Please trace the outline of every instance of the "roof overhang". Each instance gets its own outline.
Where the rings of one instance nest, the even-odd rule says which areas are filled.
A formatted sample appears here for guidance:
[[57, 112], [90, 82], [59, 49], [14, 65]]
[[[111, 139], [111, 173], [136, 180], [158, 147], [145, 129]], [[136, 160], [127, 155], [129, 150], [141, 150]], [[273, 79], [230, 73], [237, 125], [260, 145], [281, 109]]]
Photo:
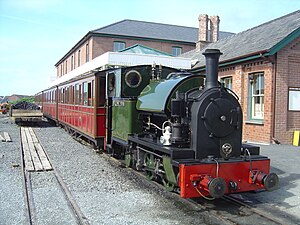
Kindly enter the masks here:
[[[288, 35], [283, 39], [280, 41], [275, 45], [269, 49], [262, 50], [258, 52], [254, 52], [250, 54], [241, 56], [236, 58], [233, 58], [228, 60], [222, 61], [219, 63], [219, 67], [227, 66], [235, 64], [252, 60], [256, 59], [263, 58], [274, 55], [275, 54], [287, 45], [293, 41], [300, 36], [300, 26], [299, 28], [295, 30]], [[205, 65], [202, 65], [198, 67], [191, 70], [193, 72], [201, 72], [205, 70]]]
[[299, 28], [290, 33], [290, 34], [283, 39], [271, 48], [269, 52], [269, 55], [273, 55], [283, 48], [284, 47], [291, 42], [296, 38], [300, 36], [300, 26]]
[[96, 72], [102, 71], [108, 68], [113, 67], [133, 66], [144, 65], [151, 65], [155, 64], [173, 68], [187, 70], [191, 69], [191, 59], [187, 58], [176, 57], [168, 56], [163, 56], [144, 54], [139, 54], [119, 52], [107, 52], [90, 61], [75, 69], [66, 74], [59, 78], [58, 78], [50, 84], [50, 87], [58, 85], [75, 78], [85, 75], [92, 74]]
[[[244, 62], [252, 60], [266, 57], [270, 55], [268, 51], [267, 50], [263, 50], [265, 51], [258, 52], [248, 55], [247, 55], [240, 57], [224, 61], [222, 61], [219, 63], [219, 67], [228, 66]], [[205, 71], [205, 65], [192, 69], [191, 70], [192, 73], [198, 72], [202, 72]]]

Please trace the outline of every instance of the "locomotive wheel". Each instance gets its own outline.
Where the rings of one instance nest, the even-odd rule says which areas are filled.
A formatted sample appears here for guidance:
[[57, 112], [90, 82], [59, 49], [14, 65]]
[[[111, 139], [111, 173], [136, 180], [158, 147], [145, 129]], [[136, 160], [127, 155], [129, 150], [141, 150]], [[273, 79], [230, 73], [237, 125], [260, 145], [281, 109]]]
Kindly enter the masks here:
[[125, 166], [127, 167], [131, 167], [132, 165], [132, 155], [130, 154], [126, 154], [125, 157]]
[[175, 187], [175, 185], [170, 183], [164, 179], [163, 178], [162, 182], [166, 190], [170, 192], [174, 191]]
[[151, 181], [155, 180], [156, 175], [155, 174], [154, 172], [150, 171], [146, 171], [146, 178]]

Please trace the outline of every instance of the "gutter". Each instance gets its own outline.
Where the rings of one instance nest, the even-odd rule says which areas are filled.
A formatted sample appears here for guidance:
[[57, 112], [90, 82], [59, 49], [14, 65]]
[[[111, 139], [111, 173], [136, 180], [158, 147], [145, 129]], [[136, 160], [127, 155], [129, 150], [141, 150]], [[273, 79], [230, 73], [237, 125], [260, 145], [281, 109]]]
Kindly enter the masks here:
[[[270, 55], [272, 55], [267, 51], [269, 50], [264, 50], [259, 52], [253, 53], [250, 55], [245, 55], [244, 58], [234, 58], [230, 60], [226, 60], [220, 63], [219, 62], [219, 67], [223, 67], [226, 66], [243, 62], [255, 59], [257, 59], [269, 56]], [[191, 72], [201, 72], [205, 71], [205, 66], [203, 66], [193, 69], [191, 69]]]
[[89, 38], [93, 35], [90, 35], [93, 33], [89, 32], [86, 35], [70, 49], [58, 62], [54, 65], [55, 67], [62, 63], [70, 54], [72, 52], [76, 49]]

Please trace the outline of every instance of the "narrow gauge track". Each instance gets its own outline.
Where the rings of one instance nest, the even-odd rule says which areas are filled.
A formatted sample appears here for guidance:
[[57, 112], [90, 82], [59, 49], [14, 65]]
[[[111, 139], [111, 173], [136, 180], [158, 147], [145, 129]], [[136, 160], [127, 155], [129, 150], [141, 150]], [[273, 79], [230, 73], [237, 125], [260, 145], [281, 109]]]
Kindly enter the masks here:
[[176, 200], [184, 202], [201, 211], [206, 211], [220, 221], [220, 224], [236, 225], [251, 224], [256, 224], [279, 225], [285, 223], [276, 219], [267, 213], [259, 210], [246, 203], [239, 200], [233, 197], [227, 195], [219, 199], [216, 199], [212, 201], [203, 198], [189, 199], [185, 199], [181, 198], [177, 193], [171, 192], [166, 191], [163, 185], [156, 182], [150, 181], [144, 173], [135, 170], [131, 168], [126, 168], [124, 162], [118, 160], [111, 156], [104, 154], [102, 155], [105, 157], [117, 166], [123, 167], [131, 171], [142, 179], [146, 182], [150, 182], [156, 186], [160, 189], [165, 191], [167, 195], [173, 196]]
[[196, 199], [190, 200], [195, 204], [199, 204], [211, 213], [216, 216], [224, 219], [222, 220], [227, 220], [229, 224], [268, 224], [282, 224], [284, 223], [274, 218], [274, 216], [270, 215], [266, 212], [257, 209], [246, 203], [228, 195], [218, 199], [211, 201], [203, 199]]
[[[26, 160], [24, 156], [24, 149], [22, 141], [22, 137], [20, 142], [21, 156], [22, 161], [21, 166], [23, 187], [26, 215], [27, 224], [32, 225], [38, 224], [37, 219], [38, 216], [34, 198], [34, 192], [32, 186], [32, 182], [33, 180], [32, 175], [33, 171], [28, 171], [26, 168]], [[88, 219], [84, 215], [77, 204], [63, 179], [58, 170], [57, 171], [51, 162], [53, 170], [47, 172], [49, 176], [54, 177], [61, 192], [65, 199], [67, 205], [68, 205], [70, 213], [74, 219], [75, 223], [79, 225], [89, 225]], [[50, 161], [49, 157], [45, 151], [45, 153], [49, 161]], [[20, 137], [22, 136], [20, 127]]]

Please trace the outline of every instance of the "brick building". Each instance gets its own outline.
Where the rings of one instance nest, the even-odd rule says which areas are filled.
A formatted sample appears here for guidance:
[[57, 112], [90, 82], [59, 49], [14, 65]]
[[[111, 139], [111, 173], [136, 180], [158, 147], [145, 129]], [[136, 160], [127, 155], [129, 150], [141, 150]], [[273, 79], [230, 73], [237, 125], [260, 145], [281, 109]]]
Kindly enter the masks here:
[[[195, 48], [198, 37], [198, 28], [180, 26], [131, 20], [123, 20], [95, 30], [90, 31], [68, 52], [55, 64], [57, 71], [57, 77], [60, 77], [87, 62], [109, 51], [119, 51], [125, 48], [138, 44], [146, 46], [175, 56], [189, 51]], [[227, 32], [220, 32], [220, 39], [221, 39], [234, 34]]]
[[196, 73], [200, 72], [203, 73], [205, 69], [205, 63], [202, 53], [207, 48], [215, 48], [220, 49], [223, 54], [220, 59], [219, 72], [219, 77], [226, 87], [230, 88], [238, 95], [243, 111], [243, 139], [249, 141], [269, 143], [273, 141], [288, 144], [292, 144], [293, 132], [300, 129], [300, 10], [299, 10], [285, 16], [281, 17], [214, 43], [207, 42], [207, 16], [199, 16], [200, 28], [199, 40], [196, 49], [183, 55], [186, 57], [191, 57], [194, 64], [192, 71]]

